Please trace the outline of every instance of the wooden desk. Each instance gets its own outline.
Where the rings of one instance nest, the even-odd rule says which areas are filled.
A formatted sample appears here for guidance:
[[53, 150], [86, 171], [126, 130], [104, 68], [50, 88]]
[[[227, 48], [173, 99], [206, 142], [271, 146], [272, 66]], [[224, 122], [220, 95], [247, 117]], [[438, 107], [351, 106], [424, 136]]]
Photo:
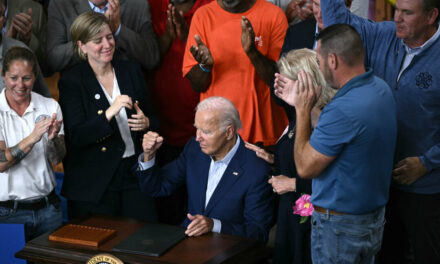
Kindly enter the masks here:
[[108, 241], [98, 248], [73, 245], [62, 243], [49, 241], [48, 237], [50, 233], [43, 234], [35, 239], [28, 242], [23, 249], [15, 254], [16, 257], [28, 260], [37, 263], [79, 263], [84, 264], [93, 256], [100, 253], [109, 253], [119, 258], [125, 263], [176, 263], [180, 264], [189, 263], [193, 264], [202, 263], [214, 264], [215, 263], [258, 263], [272, 254], [271, 250], [260, 243], [255, 241], [239, 237], [212, 233], [198, 237], [188, 237], [172, 248], [159, 258], [111, 251], [110, 249], [143, 226], [143, 223], [135, 220], [130, 220], [97, 216], [93, 216], [85, 220], [76, 222], [84, 225], [114, 229], [118, 232], [115, 237]]

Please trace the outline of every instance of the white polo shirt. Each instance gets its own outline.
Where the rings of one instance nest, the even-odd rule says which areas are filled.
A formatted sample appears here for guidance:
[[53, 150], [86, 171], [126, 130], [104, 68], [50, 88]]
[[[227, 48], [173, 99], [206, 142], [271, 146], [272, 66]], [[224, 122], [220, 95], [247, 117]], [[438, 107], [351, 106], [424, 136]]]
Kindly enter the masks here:
[[[50, 193], [56, 185], [54, 174], [51, 163], [48, 159], [47, 146], [48, 141], [46, 133], [39, 142], [35, 144], [29, 154], [17, 164], [14, 165], [6, 171], [0, 174], [0, 201], [32, 199], [41, 197]], [[53, 113], [57, 113], [57, 119], [62, 119], [62, 112], [57, 102], [53, 99], [44, 97], [34, 92], [31, 93], [31, 102], [21, 118], [15, 111], [11, 109], [6, 100], [4, 89], [0, 94], [0, 141], [4, 141], [7, 148], [13, 147], [30, 134], [34, 130], [35, 122], [42, 115], [51, 117]], [[62, 125], [59, 135], [64, 135], [64, 130]]]

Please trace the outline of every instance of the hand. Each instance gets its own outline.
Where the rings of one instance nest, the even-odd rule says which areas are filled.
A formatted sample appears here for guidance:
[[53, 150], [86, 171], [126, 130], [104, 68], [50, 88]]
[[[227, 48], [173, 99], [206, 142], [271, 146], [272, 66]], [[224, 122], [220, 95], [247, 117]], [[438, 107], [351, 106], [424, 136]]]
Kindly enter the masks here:
[[172, 17], [172, 21], [175, 26], [176, 34], [178, 38], [182, 40], [180, 41], [186, 42], [189, 30], [188, 26], [184, 18], [183, 12], [182, 11], [178, 11], [174, 6], [172, 6], [171, 11]]
[[206, 233], [211, 232], [213, 227], [214, 223], [212, 219], [199, 214], [195, 215], [194, 216], [188, 213], [187, 216], [188, 218], [191, 222], [188, 226], [186, 231], [185, 232], [186, 235], [191, 236], [199, 236]]
[[191, 46], [190, 51], [196, 61], [201, 64], [207, 69], [211, 69], [214, 63], [212, 56], [209, 50], [205, 44], [202, 41], [199, 35], [196, 34], [194, 37], [197, 45], [197, 47], [194, 45]]
[[272, 164], [274, 163], [274, 154], [272, 154], [261, 148], [256, 145], [252, 144], [248, 142], [245, 142], [245, 147], [255, 152], [258, 157], [266, 161], [267, 163]]
[[51, 123], [48, 130], [48, 139], [51, 140], [58, 136], [58, 134], [61, 128], [63, 120], [62, 119], [58, 120], [57, 119], [57, 115], [54, 113], [51, 118]]
[[167, 19], [166, 30], [165, 34], [167, 34], [171, 40], [173, 40], [175, 39], [177, 34], [176, 33], [175, 25], [174, 24], [172, 14], [172, 10], [176, 8], [171, 4], [168, 5], [167, 15]]
[[105, 112], [107, 120], [109, 120], [110, 121], [114, 116], [118, 114], [123, 107], [125, 107], [129, 109], [132, 109], [132, 100], [129, 96], [125, 95], [118, 95], [110, 107]]
[[[298, 80], [294, 81], [286, 77], [279, 74], [275, 74], [276, 77], [275, 82], [275, 94], [283, 100], [290, 105], [295, 107], [297, 111], [306, 111], [310, 112], [316, 102], [316, 95], [310, 75], [303, 70], [298, 74]], [[321, 87], [318, 87], [317, 93], [319, 94]]]
[[144, 162], [151, 160], [154, 156], [157, 150], [159, 149], [163, 142], [163, 138], [159, 134], [155, 132], [150, 131], [144, 135], [143, 139], [142, 146], [144, 153]]
[[19, 13], [13, 17], [10, 28], [9, 29], [6, 35], [7, 36], [11, 38], [17, 39], [23, 42], [28, 45], [29, 45], [31, 37], [32, 31], [32, 26], [33, 24], [31, 14], [32, 14], [32, 10], [30, 7], [27, 12], [28, 13]]
[[280, 195], [281, 195], [288, 192], [292, 192], [296, 191], [296, 179], [294, 178], [290, 178], [284, 175], [280, 175], [278, 176], [272, 176], [268, 181], [268, 183], [272, 185], [273, 191]]
[[242, 46], [247, 55], [250, 51], [251, 51], [256, 49], [255, 44], [255, 34], [252, 25], [248, 19], [244, 16], [242, 16], [241, 25], [242, 29], [241, 40]]
[[115, 33], [116, 33], [121, 23], [120, 18], [120, 7], [119, 0], [108, 0], [108, 4], [109, 3], [107, 11], [105, 12], [105, 16], [106, 16], [110, 23], [110, 28], [114, 34]]
[[399, 183], [403, 185], [410, 185], [418, 179], [427, 173], [427, 169], [421, 161], [419, 157], [407, 157], [396, 164], [395, 168], [392, 172], [393, 178], [395, 180]]
[[52, 124], [52, 118], [48, 118], [44, 117], [37, 123], [36, 123], [34, 128], [29, 137], [30, 138], [32, 143], [34, 144], [40, 141], [43, 136], [47, 131], [48, 133], [49, 128]]
[[128, 119], [128, 126], [130, 127], [131, 131], [142, 131], [148, 129], [150, 123], [148, 117], [146, 117], [141, 109], [139, 108], [138, 103], [135, 103], [134, 106], [136, 113], [131, 116], [133, 118]]
[[307, 2], [306, 0], [300, 0], [297, 8], [299, 9], [297, 13], [298, 16], [301, 21], [303, 21], [307, 19], [313, 15], [312, 1]]

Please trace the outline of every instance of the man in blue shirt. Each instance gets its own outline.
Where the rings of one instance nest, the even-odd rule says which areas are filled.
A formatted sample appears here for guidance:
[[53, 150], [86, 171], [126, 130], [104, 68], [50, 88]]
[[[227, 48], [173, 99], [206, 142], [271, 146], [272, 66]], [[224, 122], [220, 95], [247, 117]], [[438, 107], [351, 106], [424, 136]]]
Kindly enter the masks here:
[[182, 225], [187, 226], [186, 235], [191, 236], [197, 236], [211, 232], [223, 233], [248, 237], [267, 242], [269, 230], [273, 221], [273, 194], [270, 186], [267, 182], [267, 175], [271, 171], [265, 161], [257, 157], [254, 152], [246, 148], [237, 131], [242, 126], [237, 109], [228, 99], [221, 97], [210, 97], [199, 103], [196, 109], [195, 119], [196, 137], [189, 140], [183, 151], [177, 159], [163, 167], [159, 169], [155, 163], [155, 154], [162, 144], [163, 138], [156, 133], [149, 131], [144, 137], [142, 145], [144, 152], [139, 159], [139, 165], [135, 173], [139, 179], [141, 190], [155, 197], [169, 195], [184, 184], [188, 192], [188, 214]]
[[415, 263], [440, 263], [440, 119], [440, 37], [439, 20], [440, 0], [397, 0], [393, 23], [389, 21], [377, 23], [353, 15], [342, 9], [343, 0], [321, 0], [322, 14], [325, 26], [337, 23], [347, 23], [356, 28], [363, 40], [366, 50], [366, 62], [377, 76], [384, 79], [392, 89], [397, 108], [398, 132], [390, 197], [387, 207], [386, 223], [381, 257], [382, 263], [404, 263], [407, 253], [412, 251]]
[[346, 25], [333, 25], [320, 32], [316, 50], [320, 68], [327, 82], [338, 91], [332, 101], [323, 109], [317, 125], [312, 134], [310, 120], [311, 110], [316, 98], [310, 76], [304, 72], [299, 73], [298, 81], [277, 82], [276, 93], [284, 100], [295, 107], [297, 115], [294, 154], [296, 168], [299, 176], [305, 178], [313, 178], [311, 203], [315, 206], [312, 221], [312, 259], [314, 263], [371, 263], [380, 248], [383, 229], [385, 208], [388, 198], [397, 128], [395, 103], [388, 85], [364, 67], [364, 50], [361, 38], [353, 27]]

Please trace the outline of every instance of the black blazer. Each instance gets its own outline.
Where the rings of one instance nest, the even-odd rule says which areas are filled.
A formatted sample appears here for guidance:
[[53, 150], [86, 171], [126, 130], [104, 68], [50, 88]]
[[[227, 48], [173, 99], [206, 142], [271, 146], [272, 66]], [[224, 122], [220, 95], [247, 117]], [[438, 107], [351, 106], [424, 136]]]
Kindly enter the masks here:
[[[60, 93], [59, 103], [63, 113], [67, 153], [64, 162], [65, 175], [62, 190], [62, 195], [71, 200], [86, 201], [99, 201], [107, 187], [121, 160], [125, 150], [125, 146], [114, 117], [109, 123], [105, 116], [105, 112], [110, 106], [94, 73], [88, 62], [82, 62], [62, 75], [58, 85]], [[157, 130], [158, 125], [153, 112], [152, 103], [147, 95], [147, 89], [139, 66], [131, 62], [113, 60], [112, 64], [114, 68], [121, 94], [130, 96], [134, 102], [137, 100], [141, 109], [150, 120], [150, 129]], [[131, 132], [135, 148], [136, 155], [141, 152], [141, 142], [144, 132]], [[128, 118], [136, 113], [134, 108], [126, 110]]]

